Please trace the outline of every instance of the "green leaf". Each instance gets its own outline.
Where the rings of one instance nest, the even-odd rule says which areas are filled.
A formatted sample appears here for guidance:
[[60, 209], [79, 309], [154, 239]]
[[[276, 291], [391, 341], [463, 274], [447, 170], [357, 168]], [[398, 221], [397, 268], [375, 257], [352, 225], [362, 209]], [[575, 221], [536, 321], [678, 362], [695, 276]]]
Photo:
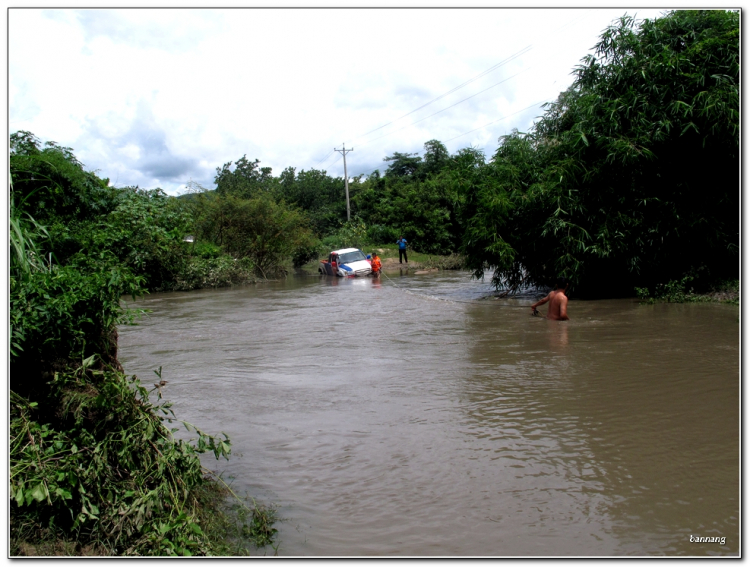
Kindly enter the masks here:
[[72, 494], [68, 491], [62, 488], [58, 487], [55, 491], [56, 496], [61, 496], [61, 497], [66, 500], [72, 499]]
[[46, 498], [46, 488], [42, 482], [33, 488], [31, 492], [31, 496], [38, 502], [40, 502]]

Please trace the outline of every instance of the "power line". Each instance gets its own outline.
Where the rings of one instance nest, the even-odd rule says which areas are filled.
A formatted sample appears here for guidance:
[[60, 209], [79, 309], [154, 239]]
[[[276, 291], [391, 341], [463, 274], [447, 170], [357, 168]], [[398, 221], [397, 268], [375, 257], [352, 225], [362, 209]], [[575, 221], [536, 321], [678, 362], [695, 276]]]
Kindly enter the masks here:
[[[529, 45], [518, 51], [507, 58], [479, 74], [428, 102], [394, 120], [359, 136], [358, 139], [377, 131], [406, 117], [455, 92], [464, 87], [526, 53], [533, 48]], [[444, 110], [461, 103], [485, 91], [480, 92], [454, 104]], [[330, 152], [325, 158], [316, 164], [315, 168], [319, 167], [319, 165], [330, 157]], [[417, 121], [411, 124], [412, 125], [441, 112], [442, 110]], [[488, 88], [492, 88], [514, 77], [510, 77]], [[384, 137], [407, 127], [405, 127], [391, 132], [381, 137]], [[359, 145], [363, 145], [381, 138], [376, 138]], [[338, 161], [338, 159], [334, 162], [332, 162], [329, 166]]]
[[[533, 49], [534, 45], [530, 44], [499, 63], [441, 95], [396, 119], [364, 134], [360, 138], [377, 131], [422, 109], [482, 77]], [[373, 139], [357, 144], [360, 146], [365, 145], [407, 128], [438, 114], [483, 93], [492, 88], [515, 77], [529, 69], [525, 70], [483, 90], [452, 105], [403, 127]], [[576, 24], [590, 17], [589, 13], [579, 18], [574, 18], [559, 27], [554, 31], [544, 35], [548, 39], [552, 36], [556, 35], [569, 26]], [[464, 133], [447, 141], [450, 141], [500, 121], [501, 121], [536, 105], [532, 105], [507, 116], [494, 121], [486, 125]], [[380, 168], [376, 168], [365, 174], [358, 175], [366, 175]]]
[[332, 150], [332, 151], [316, 164], [312, 169], [314, 169], [316, 168], [325, 161], [331, 156], [332, 156], [335, 151], [336, 150]]
[[526, 69], [493, 85], [445, 108], [432, 114], [422, 118], [408, 125], [368, 141], [359, 144], [360, 146], [365, 145], [393, 134], [416, 124], [443, 112], [449, 109], [491, 89], [527, 71]]
[[432, 100], [394, 120], [359, 136], [359, 138], [366, 136], [414, 113], [458, 90], [466, 86], [527, 52], [533, 47], [529, 45], [504, 60], [481, 73]]
[[487, 127], [497, 122], [499, 122], [524, 111], [542, 104], [547, 101], [543, 100], [508, 115], [493, 121], [480, 127], [474, 129], [454, 137], [445, 141], [446, 143], [468, 134]]
[[[531, 108], [539, 106], [548, 101], [542, 100], [531, 105], [512, 113], [495, 120], [475, 129], [465, 132], [447, 140], [444, 142], [446, 143], [476, 131], [487, 127], [491, 125], [504, 120]], [[380, 169], [380, 166], [367, 172], [358, 174], [359, 175], [368, 175], [373, 172]]]
[[[359, 138], [366, 136], [400, 120], [427, 106], [464, 87], [511, 61], [533, 49], [533, 44], [530, 44], [497, 64], [441, 95], [417, 108], [392, 121], [370, 131], [358, 137]], [[586, 15], [580, 18], [571, 20], [547, 36], [555, 35], [572, 24], [577, 23], [589, 17], [587, 13]]]

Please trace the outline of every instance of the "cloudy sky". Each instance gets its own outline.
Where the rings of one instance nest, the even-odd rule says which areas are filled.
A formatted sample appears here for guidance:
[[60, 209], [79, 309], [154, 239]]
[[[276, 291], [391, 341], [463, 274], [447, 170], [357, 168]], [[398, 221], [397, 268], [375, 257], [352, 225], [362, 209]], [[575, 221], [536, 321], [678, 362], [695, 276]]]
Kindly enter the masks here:
[[286, 167], [323, 169], [333, 176], [343, 176], [343, 158], [333, 148], [355, 148], [346, 158], [349, 177], [384, 168], [383, 158], [395, 152], [422, 152], [425, 141], [440, 139], [452, 153], [469, 146], [481, 148], [489, 158], [497, 148], [499, 137], [516, 129], [525, 132], [542, 112], [541, 103], [554, 100], [572, 81], [571, 71], [593, 47], [604, 28], [626, 13], [641, 18], [657, 18], [662, 10], [613, 9], [80, 9], [9, 9], [9, 131], [29, 130], [41, 139], [71, 147], [84, 165], [117, 186], [158, 187], [178, 195], [191, 180], [211, 189], [217, 167], [246, 155], [279, 174]]

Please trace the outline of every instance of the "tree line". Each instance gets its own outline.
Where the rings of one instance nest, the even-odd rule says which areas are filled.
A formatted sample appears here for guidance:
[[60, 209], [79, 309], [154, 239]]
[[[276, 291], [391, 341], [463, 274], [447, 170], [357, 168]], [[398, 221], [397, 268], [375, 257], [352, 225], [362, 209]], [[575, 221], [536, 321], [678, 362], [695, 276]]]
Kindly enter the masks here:
[[[490, 275], [495, 286], [517, 289], [527, 286], [548, 286], [557, 275], [567, 276], [578, 296], [632, 295], [636, 287], [654, 289], [658, 284], [687, 277], [704, 287], [717, 280], [739, 277], [739, 16], [736, 11], [710, 11], [677, 11], [638, 23], [627, 15], [605, 30], [595, 48], [574, 71], [574, 83], [547, 107], [527, 133], [516, 131], [501, 138], [497, 151], [489, 158], [476, 148], [465, 148], [452, 155], [438, 139], [426, 142], [423, 155], [397, 152], [384, 158], [384, 171], [354, 178], [350, 184], [352, 221], [370, 243], [391, 243], [402, 233], [416, 250], [436, 254], [461, 253], [476, 276]], [[306, 214], [294, 220], [310, 231], [295, 243], [297, 261], [313, 258], [319, 249], [345, 243], [338, 236], [352, 233], [352, 226], [345, 226], [343, 179], [330, 177], [325, 171], [285, 169], [278, 177], [244, 157], [217, 169], [216, 194], [200, 201], [207, 228], [200, 235], [215, 242], [227, 218], [221, 210], [235, 199], [273, 201]]]

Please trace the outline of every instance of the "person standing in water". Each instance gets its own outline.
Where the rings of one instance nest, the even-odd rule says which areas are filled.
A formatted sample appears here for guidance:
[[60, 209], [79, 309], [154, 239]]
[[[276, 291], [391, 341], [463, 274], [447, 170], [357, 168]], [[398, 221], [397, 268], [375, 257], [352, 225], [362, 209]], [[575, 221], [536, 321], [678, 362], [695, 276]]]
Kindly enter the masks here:
[[402, 256], [408, 265], [407, 248], [406, 250], [407, 242], [401, 235], [397, 242], [399, 246], [399, 263], [402, 264]]
[[568, 299], [565, 293], [569, 285], [567, 278], [562, 277], [558, 277], [554, 290], [549, 293], [546, 297], [535, 303], [531, 306], [532, 314], [537, 314], [536, 308], [539, 306], [549, 302], [548, 311], [546, 317], [551, 320], [569, 320], [567, 313], [567, 307]]
[[376, 252], [372, 252], [372, 257], [371, 263], [372, 269], [372, 273], [375, 277], [379, 276], [381, 271], [382, 265], [381, 261]]

